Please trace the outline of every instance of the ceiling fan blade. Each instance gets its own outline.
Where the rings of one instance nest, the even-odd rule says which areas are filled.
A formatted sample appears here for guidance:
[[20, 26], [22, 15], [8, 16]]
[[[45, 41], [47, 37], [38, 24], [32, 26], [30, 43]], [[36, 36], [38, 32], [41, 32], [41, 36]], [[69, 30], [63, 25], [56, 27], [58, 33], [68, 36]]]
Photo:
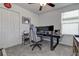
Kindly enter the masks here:
[[30, 4], [36, 4], [34, 3], [27, 3]]
[[49, 6], [54, 7], [55, 5], [56, 4], [48, 3], [47, 3]]
[[44, 6], [40, 6], [39, 11], [41, 11], [43, 7]]

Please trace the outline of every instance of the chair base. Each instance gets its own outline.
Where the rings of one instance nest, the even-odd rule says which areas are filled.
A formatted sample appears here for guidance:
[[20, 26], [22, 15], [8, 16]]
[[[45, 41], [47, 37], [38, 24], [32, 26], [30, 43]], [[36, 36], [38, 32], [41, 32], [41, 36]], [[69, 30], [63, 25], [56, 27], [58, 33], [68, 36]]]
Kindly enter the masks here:
[[32, 52], [36, 46], [37, 47], [41, 50], [42, 49], [41, 46], [43, 44], [41, 44], [36, 43], [36, 44], [29, 45], [34, 47], [32, 47]]

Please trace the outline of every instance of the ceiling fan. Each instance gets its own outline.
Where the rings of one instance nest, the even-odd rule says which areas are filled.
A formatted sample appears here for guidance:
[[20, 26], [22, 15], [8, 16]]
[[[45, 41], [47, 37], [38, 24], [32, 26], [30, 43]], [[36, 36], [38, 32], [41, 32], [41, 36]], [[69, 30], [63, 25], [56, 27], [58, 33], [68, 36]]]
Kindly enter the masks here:
[[[42, 11], [42, 8], [47, 5], [49, 5], [51, 7], [55, 7], [55, 4], [51, 3], [40, 3], [40, 6], [39, 11]], [[30, 4], [36, 4], [34, 3], [27, 3]]]

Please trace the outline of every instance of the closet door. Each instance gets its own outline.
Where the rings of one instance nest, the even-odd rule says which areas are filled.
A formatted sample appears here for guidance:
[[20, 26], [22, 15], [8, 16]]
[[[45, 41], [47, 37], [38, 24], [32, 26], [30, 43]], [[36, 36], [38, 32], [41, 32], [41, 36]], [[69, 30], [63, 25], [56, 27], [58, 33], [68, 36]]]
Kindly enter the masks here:
[[2, 17], [1, 15], [2, 20], [1, 23], [2, 21], [1, 27], [2, 25], [2, 36], [3, 44], [3, 48], [5, 48], [13, 46], [19, 44], [20, 40], [19, 34], [20, 36], [19, 31], [20, 33], [20, 26], [19, 22], [20, 20], [19, 15], [20, 17], [19, 13], [16, 13], [16, 12], [4, 9], [2, 9], [1, 11], [2, 13]]
[[2, 44], [1, 35], [1, 9], [0, 11], [0, 48], [2, 48]]

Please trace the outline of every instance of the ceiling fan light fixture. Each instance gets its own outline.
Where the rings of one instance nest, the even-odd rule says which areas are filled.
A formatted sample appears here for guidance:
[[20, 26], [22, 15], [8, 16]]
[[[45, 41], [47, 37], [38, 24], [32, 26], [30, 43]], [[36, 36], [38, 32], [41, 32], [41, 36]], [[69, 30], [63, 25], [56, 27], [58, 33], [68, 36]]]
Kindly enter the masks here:
[[40, 3], [41, 6], [45, 6], [47, 4], [45, 3]]

